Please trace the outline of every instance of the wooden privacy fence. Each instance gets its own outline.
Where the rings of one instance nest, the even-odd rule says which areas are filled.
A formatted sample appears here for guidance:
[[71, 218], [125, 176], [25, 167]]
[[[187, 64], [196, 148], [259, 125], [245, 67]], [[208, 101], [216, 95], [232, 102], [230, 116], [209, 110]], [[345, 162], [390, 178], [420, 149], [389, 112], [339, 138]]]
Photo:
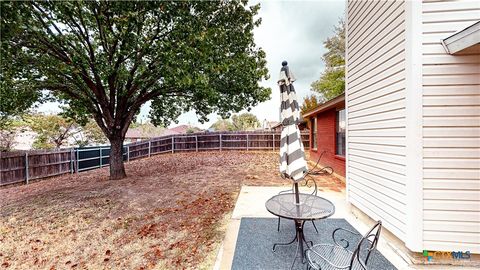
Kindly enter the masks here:
[[28, 183], [31, 180], [67, 173], [74, 171], [74, 149], [63, 149], [56, 151], [48, 151], [10, 152], [0, 152], [0, 186], [5, 185], [22, 182]]
[[[5, 152], [0, 152], [0, 186], [23, 182], [27, 183], [32, 180], [68, 173], [76, 173], [109, 165], [110, 146], [96, 146], [72, 149], [62, 149], [54, 151]], [[279, 149], [280, 143], [280, 133], [274, 132], [214, 132], [210, 133], [178, 134], [155, 138], [149, 140], [131, 143], [124, 146], [124, 160], [128, 161], [157, 154], [191, 151], [220, 151], [241, 150], [245, 151], [256, 150], [268, 150], [275, 151]], [[309, 133], [302, 133], [301, 136], [305, 149], [309, 149]]]

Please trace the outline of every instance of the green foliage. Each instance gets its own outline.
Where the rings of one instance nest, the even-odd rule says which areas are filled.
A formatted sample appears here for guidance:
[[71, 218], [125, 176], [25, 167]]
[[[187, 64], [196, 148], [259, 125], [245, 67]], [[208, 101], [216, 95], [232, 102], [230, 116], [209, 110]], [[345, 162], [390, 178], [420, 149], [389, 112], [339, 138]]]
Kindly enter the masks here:
[[41, 100], [41, 92], [30, 91], [31, 89], [21, 87], [19, 84], [15, 84], [15, 86], [13, 86], [12, 82], [8, 80], [4, 80], [3, 76], [5, 75], [2, 70], [2, 75], [0, 75], [0, 128], [6, 127], [12, 121], [15, 116], [20, 116], [29, 110], [36, 102]]
[[259, 127], [260, 123], [255, 115], [248, 113], [243, 113], [238, 115], [234, 115], [229, 119], [218, 118], [218, 119], [210, 128], [216, 131], [242, 131], [255, 129]]
[[235, 129], [235, 128], [232, 123], [229, 119], [223, 119], [219, 117], [215, 123], [209, 128], [212, 129], [215, 131], [234, 131]]
[[260, 6], [246, 7], [246, 1], [218, 1], [212, 2], [190, 1], [167, 2], [155, 1], [147, 2], [61, 1], [27, 2], [2, 2], [2, 10], [8, 9], [2, 16], [2, 28], [11, 28], [4, 47], [2, 38], [2, 52], [14, 53], [10, 67], [23, 66], [22, 70], [14, 72], [16, 76], [4, 75], [17, 87], [21, 87], [20, 78], [28, 78], [28, 90], [47, 90], [66, 104], [67, 116], [78, 120], [93, 117], [109, 139], [123, 137], [131, 121], [139, 111], [140, 106], [149, 100], [153, 100], [151, 114], [153, 123], [166, 125], [184, 111], [195, 109], [201, 120], [206, 120], [208, 114], [216, 112], [225, 117], [230, 114], [255, 105], [269, 98], [270, 90], [259, 86], [258, 81], [267, 77], [265, 53], [254, 45], [253, 28], [261, 22], [253, 19]]
[[70, 140], [80, 147], [95, 144], [103, 144], [107, 142], [107, 139], [96, 123], [92, 120], [87, 121], [83, 126], [77, 123], [72, 119], [65, 118], [61, 115], [32, 114], [32, 115], [24, 115], [25, 125], [37, 134], [33, 146], [34, 149], [48, 149], [59, 148], [66, 145]]
[[30, 79], [36, 75], [25, 71], [27, 60], [11, 41], [21, 31], [20, 27], [22, 19], [21, 10], [14, 10], [14, 3], [2, 1], [0, 3], [0, 40], [1, 44], [0, 55], [0, 128], [5, 129], [8, 124], [12, 121], [14, 117], [22, 114], [32, 107], [35, 102], [44, 100], [41, 92], [37, 91], [30, 87]]
[[195, 132], [200, 132], [201, 130], [200, 128], [193, 126], [191, 126], [189, 125], [185, 132], [188, 134], [197, 133]]
[[312, 90], [319, 92], [327, 101], [345, 92], [345, 22], [341, 19], [335, 27], [335, 32], [334, 36], [330, 37], [324, 42], [324, 46], [328, 51], [323, 55], [322, 59], [325, 63], [325, 71], [321, 74], [320, 79], [312, 83]]
[[302, 106], [301, 107], [301, 113], [302, 115], [317, 107], [319, 103], [319, 101], [316, 95], [314, 94], [304, 97]]
[[[201, 121], [206, 120], [208, 114], [215, 112], [224, 117], [269, 99], [271, 89], [259, 86], [258, 81], [268, 78], [264, 51], [256, 47], [252, 30], [261, 23], [253, 17], [258, 13], [259, 5], [247, 7], [247, 0], [237, 1], [54, 1], [2, 2], [2, 23], [2, 29], [10, 29], [6, 39], [2, 39], [2, 54], [13, 55], [5, 73], [13, 89], [27, 89], [37, 94], [44, 89], [65, 105], [65, 115], [82, 123], [93, 117], [111, 144], [111, 179], [118, 179], [125, 176], [121, 150], [126, 131], [144, 103], [152, 100], [150, 118], [154, 124], [165, 126], [185, 111], [195, 110]], [[32, 102], [25, 102], [26, 108]]]
[[12, 116], [5, 121], [1, 121], [0, 130], [0, 151], [11, 151], [15, 149], [16, 143], [15, 139], [18, 134], [26, 131], [26, 123], [22, 120], [21, 116]]
[[132, 123], [132, 126], [131, 124], [130, 129], [135, 129], [140, 132], [141, 135], [145, 137], [157, 137], [161, 135], [165, 128], [163, 127], [159, 127], [155, 126], [151, 123], [148, 121], [144, 123]]
[[73, 121], [69, 120], [57, 115], [48, 115], [36, 114], [25, 116], [26, 124], [38, 135], [33, 143], [33, 149], [48, 149], [59, 148], [67, 143], [68, 138], [72, 136], [75, 131], [75, 125]]
[[85, 146], [103, 144], [107, 143], [107, 139], [102, 131], [97, 124], [92, 120], [90, 120], [82, 126], [78, 126], [78, 130], [77, 135], [79, 135], [75, 137], [76, 141], [76, 144], [81, 147]]
[[232, 123], [235, 129], [241, 131], [255, 129], [259, 127], [260, 123], [255, 115], [251, 113], [243, 113], [239, 115], [233, 115], [232, 118]]

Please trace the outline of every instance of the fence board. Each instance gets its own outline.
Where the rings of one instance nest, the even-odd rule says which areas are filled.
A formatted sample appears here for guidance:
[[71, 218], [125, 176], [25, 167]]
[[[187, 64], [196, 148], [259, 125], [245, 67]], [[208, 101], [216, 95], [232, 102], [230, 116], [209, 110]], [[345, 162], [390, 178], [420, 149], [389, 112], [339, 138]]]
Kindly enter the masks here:
[[62, 149], [58, 151], [50, 151], [48, 152], [44, 150], [30, 151], [4, 152], [0, 153], [0, 186], [18, 183], [27, 182], [30, 180], [42, 178], [67, 173], [72, 171], [71, 160], [71, 149]]
[[[109, 145], [74, 149], [61, 149], [53, 151], [40, 150], [32, 151], [0, 152], [0, 186], [25, 182], [29, 180], [38, 179], [68, 173], [78, 172], [108, 166], [110, 151]], [[128, 144], [124, 148], [124, 160], [127, 161], [150, 156], [156, 154], [193, 151], [230, 150], [248, 151], [253, 150], [263, 150], [278, 151], [280, 144], [280, 133], [274, 132], [219, 132], [184, 134], [176, 134]], [[301, 136], [305, 149], [309, 149], [309, 133], [302, 133]]]

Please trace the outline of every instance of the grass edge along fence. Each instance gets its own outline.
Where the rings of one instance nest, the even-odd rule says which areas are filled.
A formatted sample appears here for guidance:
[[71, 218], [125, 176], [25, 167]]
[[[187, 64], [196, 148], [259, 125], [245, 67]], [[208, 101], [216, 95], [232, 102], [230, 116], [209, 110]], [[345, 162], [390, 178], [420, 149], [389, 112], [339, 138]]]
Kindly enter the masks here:
[[[30, 181], [62, 174], [80, 172], [103, 167], [109, 165], [110, 145], [104, 146], [95, 146], [80, 148], [69, 148], [54, 150], [19, 151], [11, 152], [0, 152], [0, 186], [22, 183], [28, 184]], [[277, 151], [280, 145], [280, 132], [246, 132], [216, 132], [169, 135], [131, 143], [125, 145], [123, 156], [125, 162], [158, 154], [192, 151], [230, 151], [235, 150], [244, 151], [265, 150]], [[309, 149], [309, 133], [302, 133], [302, 139], [305, 149]]]

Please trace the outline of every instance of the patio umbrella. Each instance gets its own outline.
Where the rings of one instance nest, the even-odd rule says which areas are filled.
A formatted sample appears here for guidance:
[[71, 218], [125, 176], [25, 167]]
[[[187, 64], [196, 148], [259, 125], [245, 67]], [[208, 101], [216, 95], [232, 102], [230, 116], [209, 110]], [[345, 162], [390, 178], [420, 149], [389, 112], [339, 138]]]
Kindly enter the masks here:
[[296, 183], [301, 180], [302, 180], [307, 169], [304, 150], [298, 125], [300, 121], [300, 117], [299, 108], [293, 84], [295, 78], [290, 70], [286, 61], [283, 61], [278, 82], [281, 93], [281, 113], [282, 127], [280, 147], [280, 171], [283, 176], [292, 180]]

